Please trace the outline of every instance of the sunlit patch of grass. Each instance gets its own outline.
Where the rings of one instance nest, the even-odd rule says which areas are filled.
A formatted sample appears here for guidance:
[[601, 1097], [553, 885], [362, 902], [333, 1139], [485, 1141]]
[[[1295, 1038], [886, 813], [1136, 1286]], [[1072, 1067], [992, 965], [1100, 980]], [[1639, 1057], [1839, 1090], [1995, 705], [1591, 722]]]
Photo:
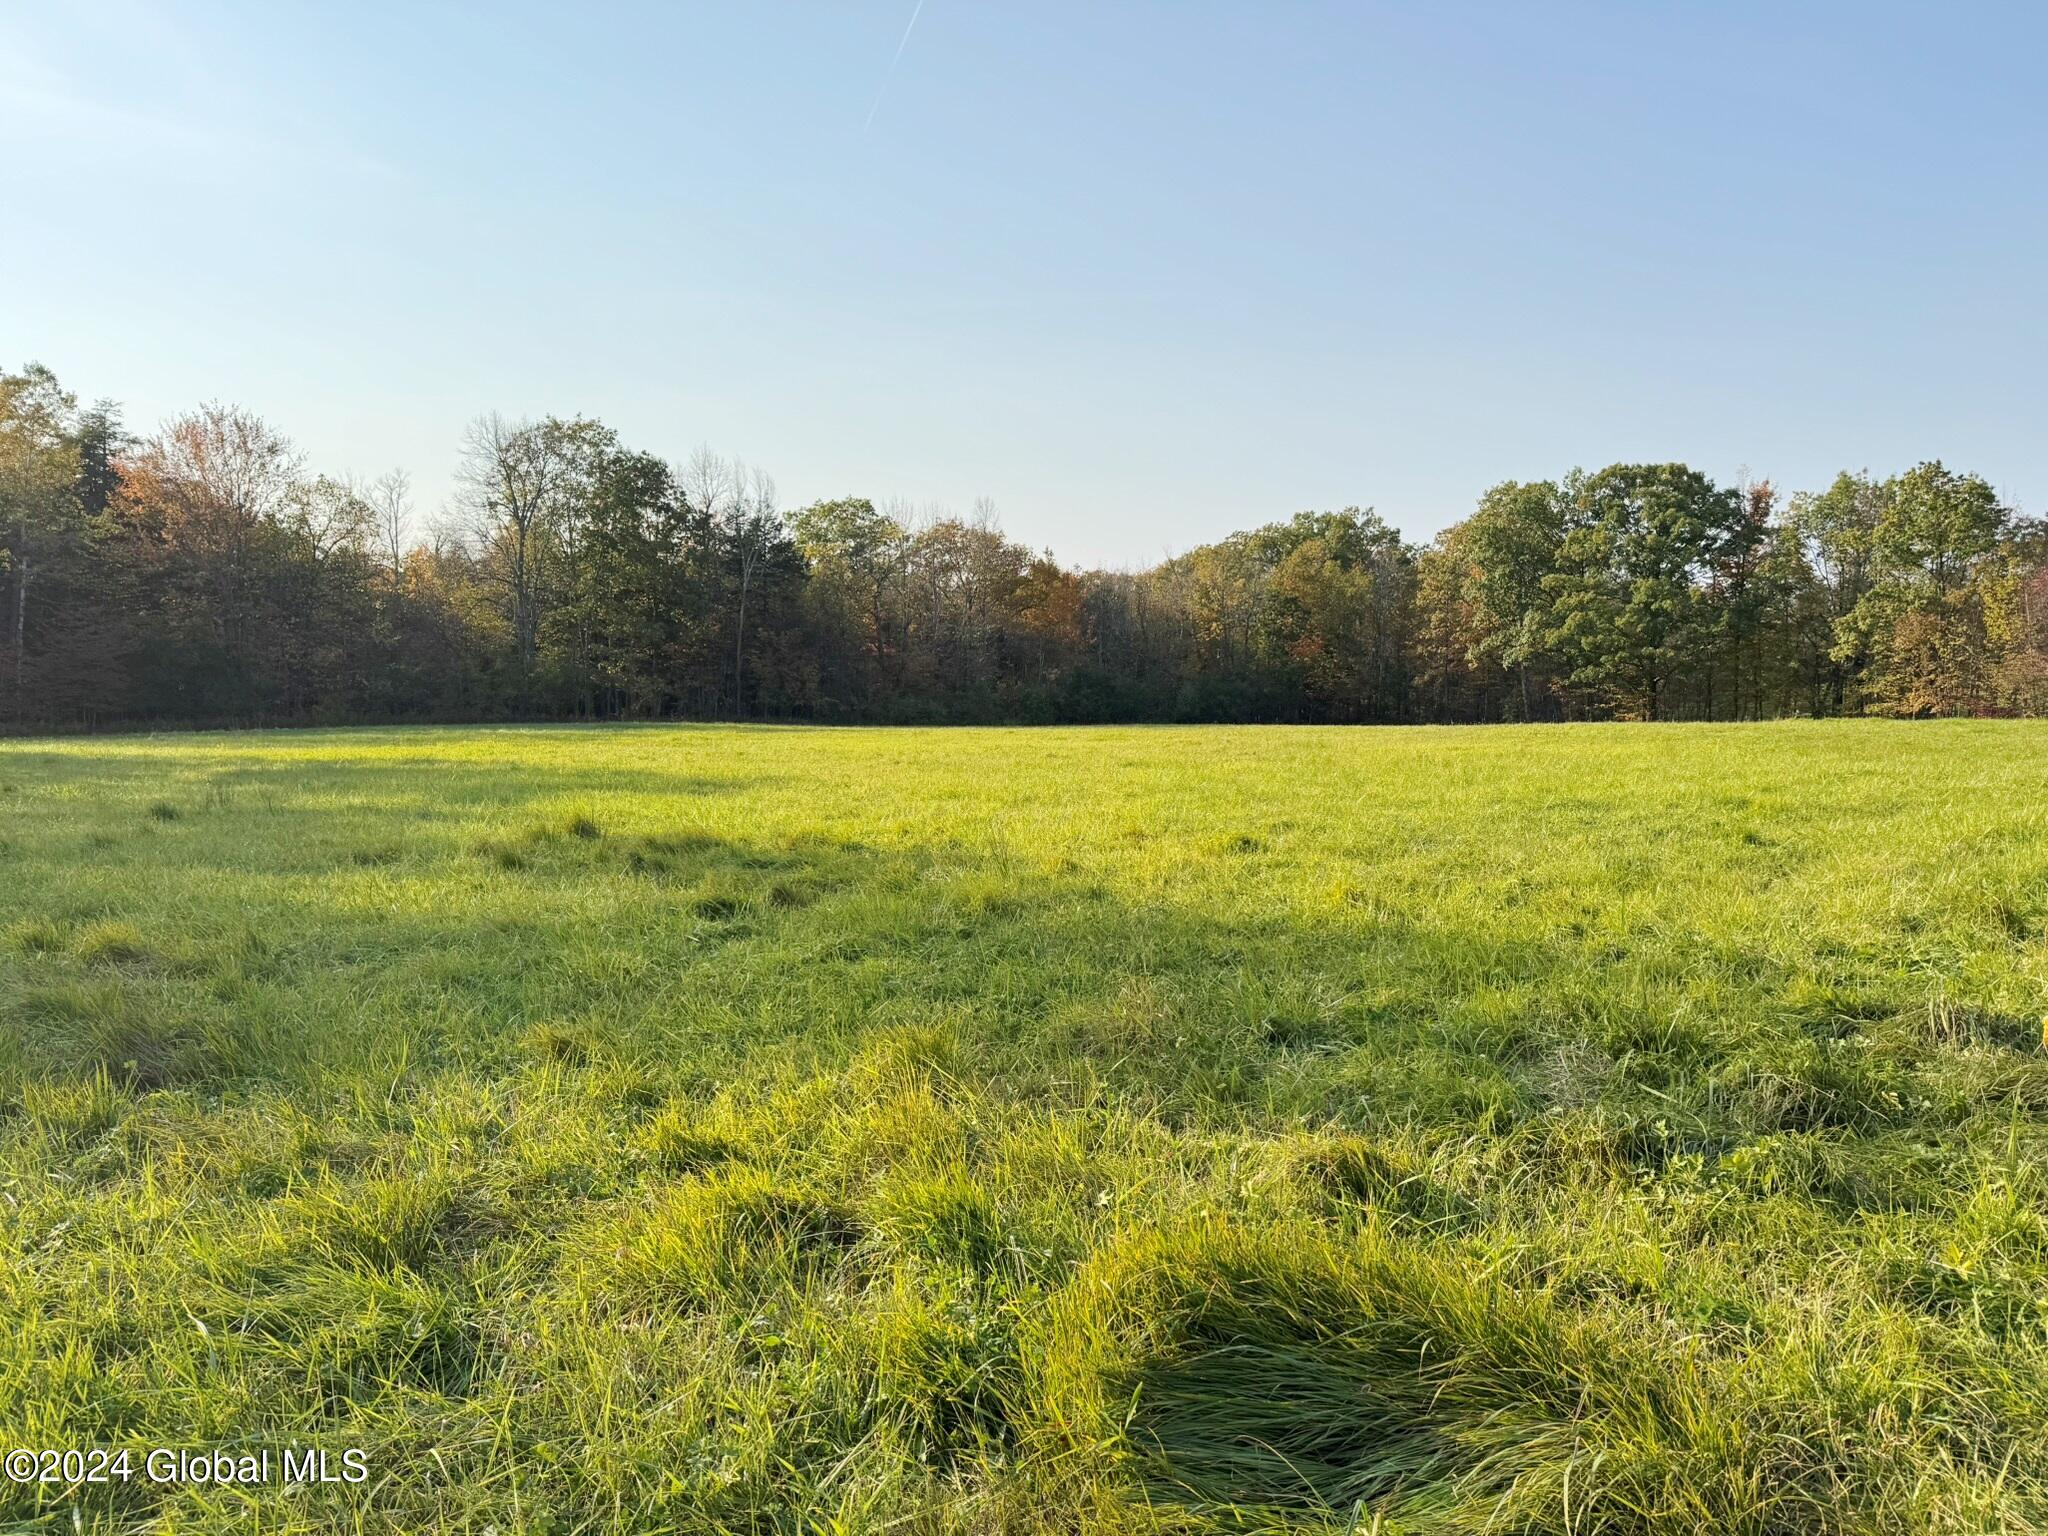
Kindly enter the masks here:
[[84, 1078], [51, 1080], [29, 1079], [20, 1086], [21, 1113], [36, 1132], [60, 1147], [72, 1147], [101, 1133], [117, 1123], [126, 1100], [106, 1072], [100, 1072]]
[[132, 923], [105, 920], [92, 923], [80, 930], [71, 946], [72, 953], [86, 965], [117, 966], [134, 964], [150, 960], [152, 952], [138, 928]]
[[50, 919], [43, 917], [29, 917], [9, 924], [4, 936], [9, 946], [25, 954], [34, 955], [57, 953], [66, 947], [66, 936], [64, 928]]
[[1477, 1217], [1476, 1205], [1446, 1174], [1438, 1169], [1424, 1147], [1399, 1135], [1379, 1137], [1327, 1133], [1298, 1139], [1287, 1146], [1289, 1170], [1302, 1187], [1310, 1209], [1353, 1217], [1373, 1213], [1391, 1219], [1407, 1218], [1429, 1226], [1450, 1226]]
[[860, 1232], [851, 1212], [819, 1191], [761, 1168], [726, 1164], [705, 1171], [661, 1193], [652, 1203], [588, 1238], [590, 1247], [604, 1253], [602, 1278], [586, 1277], [585, 1286], [599, 1286], [607, 1303], [628, 1308], [759, 1302], [781, 1289], [806, 1287], [841, 1260]]
[[1026, 1365], [1019, 1345], [1025, 1319], [1016, 1304], [956, 1279], [944, 1276], [896, 1289], [876, 1304], [872, 1343], [876, 1406], [882, 1414], [899, 1418], [920, 1461], [931, 1460], [973, 1479], [1016, 1453], [1019, 1431], [1016, 1420], [1026, 1400]]
[[1010, 1246], [993, 1194], [967, 1168], [955, 1165], [936, 1174], [912, 1173], [895, 1178], [881, 1189], [871, 1210], [872, 1220], [891, 1246], [903, 1252], [982, 1275], [995, 1270]]
[[666, 1174], [692, 1174], [747, 1155], [750, 1144], [743, 1127], [730, 1112], [718, 1113], [684, 1100], [667, 1106], [640, 1129], [634, 1144]]
[[400, 1269], [423, 1273], [446, 1251], [463, 1211], [464, 1191], [461, 1182], [451, 1177], [416, 1174], [376, 1179], [352, 1188], [325, 1182], [298, 1198], [297, 1213], [303, 1229], [299, 1241], [329, 1262], [386, 1271]]
[[576, 1068], [589, 1064], [598, 1047], [591, 1031], [560, 1023], [550, 1022], [536, 1025], [524, 1032], [522, 1043], [527, 1052], [539, 1060]]

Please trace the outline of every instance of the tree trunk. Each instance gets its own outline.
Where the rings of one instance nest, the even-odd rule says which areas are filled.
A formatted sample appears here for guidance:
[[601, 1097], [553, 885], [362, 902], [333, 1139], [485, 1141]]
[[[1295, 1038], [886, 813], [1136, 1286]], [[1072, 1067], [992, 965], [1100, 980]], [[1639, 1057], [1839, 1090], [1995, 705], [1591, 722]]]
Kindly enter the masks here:
[[30, 566], [26, 551], [26, 534], [25, 529], [16, 550], [15, 567], [16, 572], [13, 633], [14, 656], [14, 696], [17, 716], [25, 716], [24, 686], [25, 670], [25, 623], [27, 592], [30, 579]]
[[735, 717], [744, 717], [743, 663], [744, 659], [744, 629], [748, 580], [743, 571], [739, 592], [739, 599], [736, 626], [735, 653]]

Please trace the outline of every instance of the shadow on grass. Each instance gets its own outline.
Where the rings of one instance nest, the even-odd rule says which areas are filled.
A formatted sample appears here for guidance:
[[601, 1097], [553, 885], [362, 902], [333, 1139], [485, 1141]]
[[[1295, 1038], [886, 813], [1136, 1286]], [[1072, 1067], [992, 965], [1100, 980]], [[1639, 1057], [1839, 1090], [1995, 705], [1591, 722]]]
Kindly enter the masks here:
[[459, 808], [500, 806], [588, 793], [647, 795], [704, 795], [740, 793], [773, 781], [765, 775], [717, 775], [648, 763], [592, 766], [547, 762], [544, 777], [524, 783], [503, 764], [430, 753], [410, 753], [368, 758], [339, 758], [208, 755], [174, 752], [129, 752], [85, 758], [54, 752], [16, 751], [6, 754], [5, 769], [16, 792], [33, 796], [38, 779], [93, 787], [95, 794], [122, 801], [144, 799], [166, 821], [204, 805], [219, 809], [224, 799], [263, 790], [278, 796], [359, 796], [396, 806], [423, 799]]
[[[1430, 924], [1386, 908], [1300, 894], [1249, 914], [1118, 892], [1084, 868], [955, 844], [891, 847], [811, 836], [753, 840], [615, 825], [578, 787], [703, 794], [702, 780], [657, 773], [547, 775], [544, 793], [506, 797], [503, 767], [446, 766], [426, 783], [414, 763], [322, 765], [277, 816], [245, 817], [236, 792], [194, 797], [178, 819], [135, 835], [193, 839], [191, 850], [141, 850], [150, 864], [213, 870], [202, 938], [157, 936], [120, 923], [39, 923], [0, 947], [0, 1009], [17, 1026], [7, 1047], [24, 1071], [109, 1077], [137, 1091], [297, 1077], [313, 1064], [345, 1074], [404, 1041], [411, 1066], [515, 1070], [538, 1032], [639, 1064], [673, 1086], [713, 1085], [760, 1070], [832, 1070], [879, 1027], [941, 1023], [964, 1043], [962, 1070], [982, 1089], [1069, 1106], [1113, 1102], [1181, 1128], [1269, 1120], [1555, 1137], [1568, 1154], [1656, 1172], [1681, 1155], [1717, 1156], [1755, 1135], [1879, 1136], [1908, 1123], [1918, 1072], [1966, 1048], [1996, 1061], [2002, 1091], [2048, 1102], [2048, 1084], [2007, 1021], [1944, 1013], [1951, 1044], [1892, 996], [1823, 989], [1785, 963], [1737, 952], [1709, 959], [1673, 939], [1631, 952], [1564, 929], [1542, 936]], [[467, 841], [397, 842], [390, 819], [323, 801], [421, 796], [532, 808]], [[1722, 1012], [1705, 1020], [1680, 1006], [1704, 963], [1721, 967]], [[161, 797], [160, 761], [123, 762], [128, 787]], [[1810, 1193], [1863, 1189], [1837, 1166]], [[386, 883], [428, 899], [366, 900]]]

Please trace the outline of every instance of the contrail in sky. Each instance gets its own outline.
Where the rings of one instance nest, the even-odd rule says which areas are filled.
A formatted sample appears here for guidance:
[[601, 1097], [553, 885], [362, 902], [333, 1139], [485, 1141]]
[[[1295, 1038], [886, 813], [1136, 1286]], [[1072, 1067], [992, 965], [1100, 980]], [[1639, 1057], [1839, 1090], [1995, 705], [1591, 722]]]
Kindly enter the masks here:
[[907, 25], [863, 126], [863, 134], [870, 128], [898, 64], [903, 54], [922, 8], [924, 0], [916, 0]]

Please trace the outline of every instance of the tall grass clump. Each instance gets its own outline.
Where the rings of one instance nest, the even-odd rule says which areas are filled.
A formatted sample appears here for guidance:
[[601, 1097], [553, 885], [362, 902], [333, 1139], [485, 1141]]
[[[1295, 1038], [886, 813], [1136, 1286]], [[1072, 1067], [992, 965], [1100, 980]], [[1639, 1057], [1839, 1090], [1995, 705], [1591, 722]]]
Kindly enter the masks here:
[[602, 1256], [599, 1270], [585, 1275], [584, 1284], [612, 1305], [655, 1309], [764, 1298], [803, 1291], [842, 1262], [860, 1232], [851, 1211], [814, 1189], [755, 1166], [714, 1167], [657, 1194], [648, 1204], [590, 1236], [589, 1248]]
[[1431, 1250], [1374, 1225], [1346, 1240], [1301, 1227], [1247, 1234], [1219, 1226], [1132, 1236], [1090, 1260], [1058, 1303], [1039, 1374], [1038, 1424], [1093, 1474], [1090, 1495], [1109, 1485], [1120, 1501], [1181, 1507], [1194, 1514], [1399, 1530], [1787, 1531], [1817, 1528], [1825, 1503], [1794, 1514], [1799, 1489], [1784, 1486], [1762, 1501], [1763, 1447], [1749, 1447], [1710, 1376], [1680, 1352], [1660, 1358], [1629, 1333], [1489, 1277], [1474, 1255]]

